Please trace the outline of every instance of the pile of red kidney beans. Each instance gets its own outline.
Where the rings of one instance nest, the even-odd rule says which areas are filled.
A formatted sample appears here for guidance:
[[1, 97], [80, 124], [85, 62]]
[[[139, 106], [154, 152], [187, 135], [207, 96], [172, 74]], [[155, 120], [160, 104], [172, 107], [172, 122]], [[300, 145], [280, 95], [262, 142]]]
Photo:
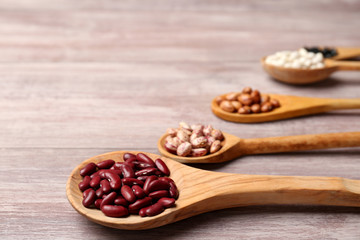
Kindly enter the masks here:
[[160, 159], [153, 160], [142, 152], [135, 155], [131, 153], [125, 153], [123, 156], [124, 162], [116, 162], [110, 159], [100, 162], [96, 164], [92, 162], [88, 164], [80, 170], [80, 174], [84, 178], [79, 184], [79, 188], [83, 193], [83, 205], [88, 208], [96, 208], [101, 210], [106, 216], [113, 217], [124, 217], [130, 214], [137, 214], [142, 217], [149, 216], [154, 216], [163, 212], [165, 208], [172, 207], [180, 194], [175, 183], [169, 176], [170, 172], [165, 163]]

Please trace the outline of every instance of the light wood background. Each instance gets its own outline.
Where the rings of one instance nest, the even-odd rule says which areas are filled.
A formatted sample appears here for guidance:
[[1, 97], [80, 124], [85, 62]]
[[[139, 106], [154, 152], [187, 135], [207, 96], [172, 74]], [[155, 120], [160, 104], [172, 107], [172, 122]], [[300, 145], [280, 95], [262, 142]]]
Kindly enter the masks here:
[[[204, 214], [156, 229], [141, 231], [125, 231], [107, 228], [88, 221], [77, 213], [68, 203], [65, 192], [65, 183], [72, 169], [82, 161], [94, 155], [116, 150], [138, 150], [157, 153], [156, 142], [167, 127], [176, 126], [179, 121], [210, 123], [226, 132], [245, 138], [251, 138], [360, 130], [359, 110], [338, 111], [314, 116], [276, 122], [250, 125], [226, 122], [214, 116], [210, 109], [211, 99], [217, 95], [251, 86], [263, 92], [307, 96], [342, 98], [360, 97], [360, 72], [338, 72], [326, 81], [310, 86], [290, 86], [271, 80], [260, 67], [259, 58], [280, 50], [294, 50], [305, 45], [354, 46], [360, 47], [360, 1], [353, 0], [343, 1], [289, 1], [285, 0], [249, 1], [214, 0], [206, 1], [188, 0], [184, 1], [86, 0], [81, 1], [63, 0], [0, 0], [0, 239], [240, 239], [360, 239], [360, 208], [303, 206], [271, 206], [234, 208]], [[248, 156], [223, 164], [195, 165], [200, 168], [216, 171], [236, 173], [309, 176], [333, 176], [360, 179], [360, 148], [252, 156]]]

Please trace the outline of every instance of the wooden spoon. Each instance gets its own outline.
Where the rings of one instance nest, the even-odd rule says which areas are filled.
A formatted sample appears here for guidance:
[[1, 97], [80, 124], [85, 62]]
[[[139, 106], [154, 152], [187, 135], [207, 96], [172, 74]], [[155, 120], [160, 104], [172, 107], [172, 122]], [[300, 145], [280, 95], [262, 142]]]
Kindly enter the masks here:
[[158, 149], [161, 154], [167, 157], [183, 163], [216, 163], [229, 161], [244, 155], [271, 153], [288, 152], [321, 149], [335, 148], [352, 147], [356, 147], [360, 146], [360, 132], [346, 132], [342, 133], [335, 133], [321, 134], [305, 135], [278, 137], [259, 138], [251, 139], [242, 139], [227, 133], [223, 133], [225, 139], [222, 142], [222, 147], [218, 152], [200, 157], [182, 157], [169, 153], [164, 147], [167, 134], [163, 135], [158, 142]]
[[316, 205], [360, 207], [360, 181], [335, 177], [312, 177], [278, 176], [231, 174], [207, 171], [193, 168], [154, 154], [145, 153], [154, 159], [160, 158], [166, 163], [171, 172], [170, 176], [175, 182], [179, 190], [180, 194], [175, 207], [166, 209], [163, 213], [152, 217], [142, 217], [135, 215], [123, 218], [113, 218], [105, 216], [100, 210], [85, 208], [82, 204], [82, 194], [78, 188], [78, 184], [82, 179], [79, 173], [80, 169], [90, 162], [98, 162], [107, 159], [112, 159], [116, 161], [122, 161], [123, 151], [119, 151], [104, 154], [90, 158], [82, 163], [73, 170], [67, 182], [66, 191], [68, 199], [72, 206], [81, 214], [92, 221], [105, 226], [122, 229], [136, 230], [154, 228], [181, 220], [202, 213], [227, 208], [255, 205], [300, 204]]
[[265, 71], [274, 78], [280, 81], [292, 84], [298, 84], [296, 85], [307, 84], [317, 82], [325, 79], [330, 76], [333, 72], [341, 70], [360, 70], [360, 61], [340, 61], [338, 60], [354, 57], [360, 55], [360, 48], [336, 48], [339, 54], [331, 59], [324, 59], [325, 67], [317, 69], [301, 69], [287, 68], [266, 64], [265, 61], [266, 57], [264, 57], [260, 60]]
[[[285, 119], [325, 112], [333, 110], [346, 109], [353, 109], [360, 108], [360, 98], [352, 99], [342, 99], [320, 98], [292, 96], [273, 94], [267, 94], [272, 98], [277, 99], [280, 103], [280, 107], [275, 109], [272, 111], [264, 113], [252, 114], [248, 114], [230, 113], [225, 111], [221, 109], [216, 101], [216, 98], [212, 99], [211, 108], [214, 114], [219, 117], [225, 120], [233, 122], [246, 123], [252, 123], [272, 121]], [[222, 95], [224, 98], [227, 94]]]

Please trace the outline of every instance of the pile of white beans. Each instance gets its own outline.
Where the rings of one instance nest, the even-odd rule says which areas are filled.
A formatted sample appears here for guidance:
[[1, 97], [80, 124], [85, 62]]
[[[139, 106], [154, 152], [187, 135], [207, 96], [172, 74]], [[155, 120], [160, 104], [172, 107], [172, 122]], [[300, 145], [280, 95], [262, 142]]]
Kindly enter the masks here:
[[302, 48], [297, 51], [285, 51], [277, 52], [274, 54], [267, 57], [266, 58], [265, 63], [271, 65], [273, 65], [286, 68], [305, 69], [317, 69], [325, 67], [324, 62], [324, 58], [322, 54], [323, 53], [318, 53], [308, 52], [306, 49]]

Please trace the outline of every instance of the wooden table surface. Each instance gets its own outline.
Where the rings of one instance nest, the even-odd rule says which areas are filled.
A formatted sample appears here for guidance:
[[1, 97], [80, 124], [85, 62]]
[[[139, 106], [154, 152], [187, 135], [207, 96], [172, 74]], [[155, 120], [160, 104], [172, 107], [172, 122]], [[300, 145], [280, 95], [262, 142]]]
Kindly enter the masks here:
[[[76, 212], [68, 202], [65, 191], [65, 184], [70, 173], [80, 162], [94, 155], [117, 150], [137, 150], [157, 153], [156, 142], [168, 127], [176, 126], [182, 120], [191, 123], [206, 123], [243, 138], [252, 138], [347, 131], [360, 131], [359, 110], [336, 111], [314, 116], [261, 124], [238, 124], [224, 121], [214, 116], [210, 109], [211, 99], [217, 95], [251, 86], [263, 92], [294, 95], [340, 98], [360, 98], [360, 72], [336, 72], [330, 79], [314, 85], [304, 86], [287, 85], [270, 79], [260, 66], [259, 59], [263, 56], [282, 50], [294, 50], [305, 45], [348, 46], [360, 46], [360, 1], [289, 1], [285, 0], [251, 1], [192, 0], [180, 1], [152, 0], [146, 1], [86, 0], [82, 1], [62, 0], [0, 0], [0, 239], [231, 239], [360, 239], [360, 209], [347, 207], [287, 206], [242, 207], [211, 212], [155, 229], [140, 231], [129, 231], [107, 228], [91, 222]], [[360, 179], [360, 148], [352, 148], [291, 153], [248, 156], [224, 164], [194, 165], [199, 168], [222, 172], [256, 174], [312, 176], [331, 176]]]

